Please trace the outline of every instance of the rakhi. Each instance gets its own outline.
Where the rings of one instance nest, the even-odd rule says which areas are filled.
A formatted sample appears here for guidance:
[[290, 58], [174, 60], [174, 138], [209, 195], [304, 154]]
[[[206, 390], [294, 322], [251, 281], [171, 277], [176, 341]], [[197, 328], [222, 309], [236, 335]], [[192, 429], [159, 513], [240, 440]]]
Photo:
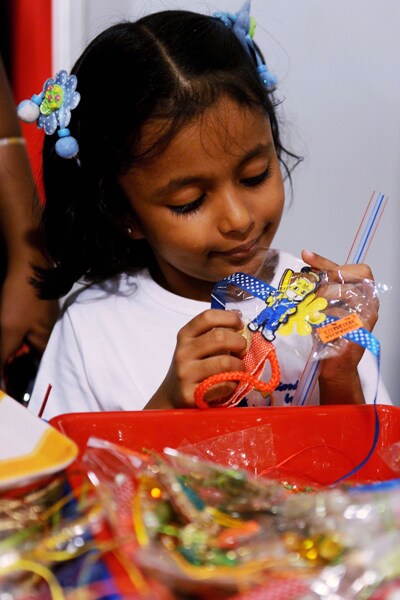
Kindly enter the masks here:
[[[252, 388], [268, 395], [278, 387], [280, 375], [279, 363], [272, 343], [278, 334], [287, 335], [296, 327], [298, 335], [309, 335], [314, 330], [321, 344], [326, 347], [340, 339], [351, 341], [372, 352], [377, 361], [379, 374], [380, 356], [380, 345], [374, 335], [365, 328], [357, 311], [348, 305], [346, 317], [337, 317], [325, 311], [331, 308], [326, 298], [316, 295], [317, 289], [323, 281], [329, 283], [326, 273], [312, 271], [309, 267], [303, 267], [299, 273], [287, 268], [283, 273], [277, 288], [251, 275], [244, 273], [235, 273], [217, 283], [214, 287], [212, 294], [211, 308], [226, 310], [228, 301], [261, 300], [263, 304], [255, 316], [247, 316], [244, 334], [247, 339], [251, 336], [251, 341], [243, 360], [245, 371], [227, 372], [211, 376], [196, 387], [194, 397], [197, 406], [203, 409], [208, 408], [236, 406]], [[223, 398], [208, 402], [204, 400], [205, 393], [214, 385], [228, 381], [241, 383], [227, 400]], [[260, 380], [266, 361], [270, 361], [271, 371], [270, 380], [266, 383]], [[247, 311], [244, 304], [241, 308]]]
[[[252, 297], [257, 297], [265, 301], [265, 307], [249, 322], [244, 330], [245, 337], [250, 339], [246, 353], [243, 359], [245, 371], [226, 372], [214, 375], [201, 382], [196, 388], [194, 394], [195, 404], [202, 409], [220, 407], [232, 407], [237, 406], [250, 390], [255, 389], [266, 395], [274, 391], [280, 382], [280, 368], [273, 341], [279, 328], [286, 323], [290, 316], [295, 314], [300, 304], [310, 295], [314, 300], [314, 292], [320, 284], [322, 277], [322, 273], [315, 273], [305, 266], [300, 273], [295, 273], [290, 269], [285, 270], [277, 288], [245, 273], [236, 273], [217, 283], [213, 288], [211, 308], [225, 309], [228, 286], [233, 285], [247, 293]], [[240, 382], [235, 391], [227, 400], [217, 400], [209, 403], [204, 400], [205, 393], [213, 386], [223, 382]], [[265, 382], [260, 379], [268, 360], [272, 371], [269, 381]], [[318, 322], [324, 321], [325, 316], [315, 310]], [[325, 300], [320, 299], [319, 308], [325, 308], [327, 304]]]

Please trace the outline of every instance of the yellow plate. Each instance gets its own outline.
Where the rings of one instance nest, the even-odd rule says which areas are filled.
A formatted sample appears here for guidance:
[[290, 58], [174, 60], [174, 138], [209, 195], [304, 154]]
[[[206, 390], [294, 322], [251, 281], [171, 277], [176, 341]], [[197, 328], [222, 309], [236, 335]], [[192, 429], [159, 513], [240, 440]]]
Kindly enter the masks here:
[[9, 396], [0, 390], [0, 490], [28, 484], [37, 479], [64, 469], [75, 459], [78, 453], [78, 448], [76, 444], [44, 421], [36, 417], [25, 408]]

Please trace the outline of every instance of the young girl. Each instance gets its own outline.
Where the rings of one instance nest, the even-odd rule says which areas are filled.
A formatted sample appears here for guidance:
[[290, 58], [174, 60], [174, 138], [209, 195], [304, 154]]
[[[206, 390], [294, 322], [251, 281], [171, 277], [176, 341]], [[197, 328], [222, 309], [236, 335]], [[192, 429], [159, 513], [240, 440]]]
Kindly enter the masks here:
[[[44, 151], [44, 179], [46, 194], [44, 221], [48, 246], [56, 266], [41, 273], [40, 290], [44, 298], [64, 296], [78, 280], [92, 284], [70, 298], [60, 321], [56, 324], [41, 365], [30, 406], [36, 415], [49, 391], [44, 418], [65, 412], [153, 408], [194, 407], [193, 393], [199, 382], [218, 372], [244, 369], [242, 357], [246, 346], [239, 312], [209, 309], [213, 284], [238, 270], [256, 275], [265, 259], [281, 220], [284, 203], [283, 172], [290, 173], [286, 160], [295, 157], [282, 147], [272, 90], [274, 81], [252, 39], [247, 4], [238, 16], [224, 14], [211, 17], [184, 11], [167, 11], [149, 15], [133, 23], [125, 22], [108, 28], [90, 44], [73, 68], [81, 99], [71, 118], [68, 134], [80, 146], [77, 160], [67, 160], [56, 153], [54, 136], [46, 136]], [[319, 382], [320, 403], [360, 403], [373, 400], [376, 378], [368, 382], [369, 366], [359, 366], [363, 350], [352, 344], [342, 356], [325, 360]], [[304, 365], [288, 359], [283, 367], [281, 383], [274, 397], [276, 402], [296, 386]], [[271, 282], [276, 287], [283, 270], [298, 264], [296, 259], [283, 252], [276, 252]], [[301, 255], [306, 264], [317, 270], [338, 270], [336, 264], [307, 250]], [[341, 267], [341, 277], [373, 278], [367, 265]], [[235, 383], [211, 390], [206, 400], [233, 392]], [[388, 401], [381, 387], [378, 402]], [[375, 312], [367, 325], [372, 328], [377, 316]]]

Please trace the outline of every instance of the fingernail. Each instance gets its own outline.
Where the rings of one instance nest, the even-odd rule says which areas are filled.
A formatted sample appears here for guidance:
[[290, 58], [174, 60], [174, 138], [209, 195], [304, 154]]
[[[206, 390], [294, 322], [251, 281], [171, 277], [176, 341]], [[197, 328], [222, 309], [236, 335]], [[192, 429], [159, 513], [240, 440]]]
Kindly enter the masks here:
[[309, 250], [305, 249], [303, 249], [302, 252], [302, 256], [306, 255], [307, 256], [312, 259], [315, 255], [315, 253]]

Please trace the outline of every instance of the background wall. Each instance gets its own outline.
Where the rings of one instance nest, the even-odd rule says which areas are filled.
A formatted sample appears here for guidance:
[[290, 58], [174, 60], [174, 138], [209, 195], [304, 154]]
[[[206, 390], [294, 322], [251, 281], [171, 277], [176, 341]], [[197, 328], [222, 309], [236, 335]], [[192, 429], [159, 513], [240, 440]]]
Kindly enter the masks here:
[[[382, 372], [393, 401], [400, 404], [399, 323], [397, 312], [400, 285], [398, 276], [400, 209], [400, 85], [399, 70], [400, 48], [400, 2], [396, 0], [284, 0], [253, 0], [252, 13], [257, 20], [256, 41], [263, 50], [270, 68], [279, 78], [278, 96], [282, 99], [281, 115], [285, 122], [287, 144], [306, 159], [293, 173], [293, 199], [288, 189], [288, 206], [274, 246], [299, 254], [302, 248], [308, 248], [342, 264], [345, 260], [372, 192], [377, 189], [390, 197], [366, 260], [372, 267], [377, 281], [389, 287], [389, 291], [381, 295], [381, 316], [375, 331], [382, 344]], [[237, 11], [242, 4], [236, 0], [205, 2], [190, 0], [112, 0], [53, 0], [53, 69], [70, 68], [86, 43], [107, 26], [123, 18], [135, 18], [158, 10], [182, 8], [210, 14], [215, 10]]]

